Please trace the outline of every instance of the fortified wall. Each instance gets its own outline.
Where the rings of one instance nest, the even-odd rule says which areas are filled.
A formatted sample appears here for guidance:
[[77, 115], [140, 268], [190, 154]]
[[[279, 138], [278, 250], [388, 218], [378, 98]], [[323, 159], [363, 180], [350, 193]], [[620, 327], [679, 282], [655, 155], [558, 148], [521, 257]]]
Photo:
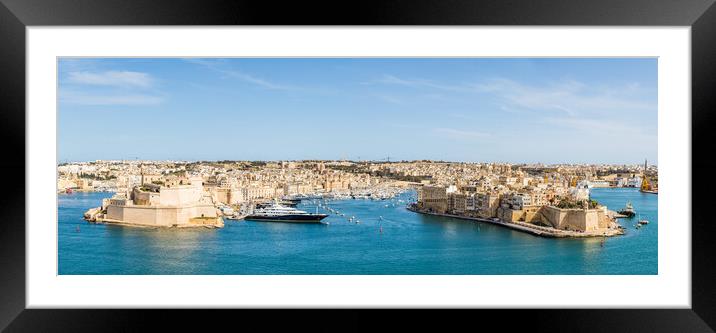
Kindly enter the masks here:
[[114, 198], [103, 201], [103, 208], [107, 213], [100, 219], [106, 222], [145, 226], [178, 227], [205, 226], [212, 226], [219, 227], [223, 226], [223, 222], [214, 205], [210, 196], [204, 194], [203, 189], [200, 184], [183, 185], [172, 187], [160, 187], [154, 188], [150, 191], [134, 188], [130, 195], [130, 199], [122, 198]]
[[506, 208], [498, 208], [498, 218], [504, 221], [511, 222], [523, 222], [546, 225], [557, 229], [575, 231], [596, 231], [608, 228], [610, 220], [606, 215], [604, 209], [599, 208], [593, 209], [564, 209], [552, 206], [526, 206], [521, 210], [517, 210]]
[[545, 222], [549, 223], [552, 227], [566, 230], [589, 231], [595, 231], [608, 228], [609, 219], [605, 214], [604, 209], [562, 209], [551, 206], [544, 206], [540, 214], [545, 218]]
[[153, 226], [174, 227], [187, 226], [199, 224], [211, 224], [218, 223], [219, 218], [213, 205], [196, 205], [184, 207], [164, 207], [133, 205], [123, 206], [108, 205], [105, 219], [109, 222], [119, 222], [127, 224], [135, 224], [145, 226]]

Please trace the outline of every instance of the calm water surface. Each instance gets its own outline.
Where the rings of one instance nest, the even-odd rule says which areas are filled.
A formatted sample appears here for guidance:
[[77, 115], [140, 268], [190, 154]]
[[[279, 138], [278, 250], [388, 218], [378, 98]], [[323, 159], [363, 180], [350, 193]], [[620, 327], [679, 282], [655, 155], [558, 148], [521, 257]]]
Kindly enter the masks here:
[[[59, 195], [58, 234], [59, 274], [364, 274], [657, 274], [657, 232], [658, 228], [657, 195], [640, 193], [637, 189], [592, 189], [591, 197], [615, 211], [631, 201], [638, 214], [651, 222], [638, 230], [634, 226], [637, 219], [621, 221], [628, 228], [627, 235], [607, 238], [603, 247], [600, 239], [552, 239], [538, 237], [485, 223], [417, 214], [404, 209], [407, 201], [416, 196], [414, 192], [405, 193], [396, 199], [380, 201], [362, 200], [328, 201], [329, 206], [360, 220], [360, 224], [348, 222], [346, 218], [333, 214], [324, 220], [328, 224], [294, 224], [225, 220], [226, 228], [189, 230], [136, 228], [86, 223], [81, 216], [88, 208], [99, 206], [102, 198], [110, 197], [112, 193], [76, 193]], [[311, 202], [305, 202], [298, 207], [313, 212], [317, 207]]]

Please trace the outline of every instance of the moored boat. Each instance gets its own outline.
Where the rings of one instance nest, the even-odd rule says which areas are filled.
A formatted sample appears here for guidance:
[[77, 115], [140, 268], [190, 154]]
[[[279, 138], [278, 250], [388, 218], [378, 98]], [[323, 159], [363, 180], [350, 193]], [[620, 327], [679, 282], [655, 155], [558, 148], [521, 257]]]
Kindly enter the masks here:
[[635, 216], [635, 212], [631, 202], [627, 202], [626, 206], [617, 212], [619, 214], [626, 216], [630, 218]]
[[251, 214], [245, 217], [244, 220], [272, 222], [287, 222], [310, 223], [318, 223], [329, 215], [325, 214], [313, 214], [293, 208], [276, 204], [271, 206], [257, 209]]
[[271, 201], [259, 203], [255, 204], [257, 208], [267, 208], [276, 205], [280, 205], [286, 207], [296, 207], [298, 203], [293, 201], [287, 201], [281, 200], [283, 201]]
[[645, 219], [643, 219], [640, 217], [639, 216], [638, 224], [640, 225], [644, 225], [649, 223], [649, 221]]

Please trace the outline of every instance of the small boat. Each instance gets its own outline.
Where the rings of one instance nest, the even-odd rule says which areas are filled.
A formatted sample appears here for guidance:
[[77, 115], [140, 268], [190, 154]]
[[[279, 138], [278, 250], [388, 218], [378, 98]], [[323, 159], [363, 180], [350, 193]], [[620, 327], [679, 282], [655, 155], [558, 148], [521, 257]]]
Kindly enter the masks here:
[[65, 192], [67, 194], [71, 194], [73, 193], [72, 189], [68, 188], [67, 188]]
[[643, 219], [640, 217], [639, 216], [638, 224], [640, 225], [644, 225], [649, 223], [649, 221], [645, 219]]
[[634, 217], [635, 213], [634, 209], [631, 203], [632, 202], [627, 202], [625, 207], [618, 211], [619, 214], [624, 215], [630, 218], [633, 217]]

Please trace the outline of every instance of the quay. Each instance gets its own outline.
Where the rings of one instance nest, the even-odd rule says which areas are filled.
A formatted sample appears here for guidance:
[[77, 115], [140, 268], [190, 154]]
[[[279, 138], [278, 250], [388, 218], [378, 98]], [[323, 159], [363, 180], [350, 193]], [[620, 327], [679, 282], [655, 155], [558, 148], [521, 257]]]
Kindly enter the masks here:
[[483, 218], [463, 216], [444, 213], [435, 213], [422, 211], [410, 206], [405, 207], [412, 212], [428, 215], [447, 217], [488, 223], [505, 227], [537, 236], [549, 238], [574, 238], [615, 236], [624, 234], [624, 230], [622, 228], [612, 229], [596, 232], [588, 231], [579, 232], [575, 231], [563, 230], [548, 227], [544, 227], [532, 224], [521, 222], [507, 222], [497, 219], [496, 220]]

